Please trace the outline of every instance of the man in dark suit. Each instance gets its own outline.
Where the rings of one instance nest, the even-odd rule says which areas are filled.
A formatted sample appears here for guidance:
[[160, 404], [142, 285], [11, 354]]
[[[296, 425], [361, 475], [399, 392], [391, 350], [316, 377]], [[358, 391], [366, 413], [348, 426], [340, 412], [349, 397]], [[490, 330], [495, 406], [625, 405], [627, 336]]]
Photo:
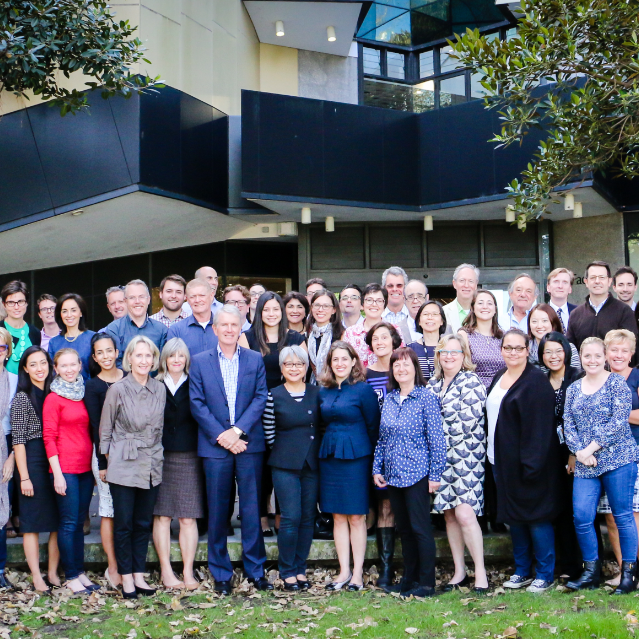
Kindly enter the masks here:
[[549, 304], [557, 313], [561, 323], [564, 334], [566, 333], [568, 327], [570, 314], [577, 306], [568, 302], [568, 297], [572, 292], [572, 287], [575, 277], [573, 272], [565, 268], [556, 268], [548, 275], [547, 282], [547, 291], [550, 297]]
[[260, 521], [259, 506], [263, 456], [265, 444], [261, 418], [266, 404], [267, 392], [264, 363], [260, 354], [238, 346], [238, 341], [241, 334], [241, 315], [235, 306], [225, 305], [214, 316], [214, 330], [218, 340], [216, 347], [196, 355], [193, 359], [190, 371], [190, 397], [192, 413], [199, 424], [198, 453], [203, 459], [209, 512], [208, 547], [208, 566], [215, 580], [215, 591], [230, 595], [233, 571], [227, 548], [227, 525], [233, 482], [238, 482], [244, 569], [249, 581], [260, 590], [273, 590], [263, 573], [266, 556]]

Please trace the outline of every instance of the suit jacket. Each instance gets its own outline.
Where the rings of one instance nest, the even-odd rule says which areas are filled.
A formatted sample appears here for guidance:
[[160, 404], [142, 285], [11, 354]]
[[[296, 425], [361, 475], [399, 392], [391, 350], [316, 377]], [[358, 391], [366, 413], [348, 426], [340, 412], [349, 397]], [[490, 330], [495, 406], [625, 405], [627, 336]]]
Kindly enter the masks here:
[[[234, 454], [217, 444], [217, 437], [231, 427], [229, 408], [216, 348], [198, 354], [193, 358], [189, 375], [189, 384], [191, 411], [199, 426], [198, 437], [198, 453], [199, 457], [224, 458]], [[246, 452], [257, 453], [265, 451], [265, 442], [261, 418], [266, 405], [267, 391], [265, 370], [261, 354], [239, 346], [239, 360], [238, 383], [235, 412], [235, 425], [246, 434], [248, 441]]]
[[569, 302], [567, 302], [568, 311], [569, 315], [577, 308], [577, 305], [573, 304], [572, 304]]
[[447, 327], [446, 332], [450, 332], [455, 333], [459, 331], [461, 327], [461, 323], [459, 317], [456, 299], [455, 298], [452, 302], [443, 306], [444, 313], [446, 320]]

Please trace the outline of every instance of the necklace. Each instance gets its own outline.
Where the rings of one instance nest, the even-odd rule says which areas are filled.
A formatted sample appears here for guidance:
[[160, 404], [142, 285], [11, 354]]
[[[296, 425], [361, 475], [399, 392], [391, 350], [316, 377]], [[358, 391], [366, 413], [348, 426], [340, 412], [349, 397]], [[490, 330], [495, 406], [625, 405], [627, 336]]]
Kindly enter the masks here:
[[18, 340], [12, 352], [11, 359], [15, 362], [19, 362], [23, 354], [27, 347], [26, 340], [28, 333], [28, 324], [25, 323], [22, 329], [16, 329], [5, 323], [5, 324], [9, 329], [10, 334]]
[[71, 343], [75, 342], [82, 333], [79, 333], [79, 334], [72, 338], [69, 338], [66, 334], [64, 337], [67, 342]]

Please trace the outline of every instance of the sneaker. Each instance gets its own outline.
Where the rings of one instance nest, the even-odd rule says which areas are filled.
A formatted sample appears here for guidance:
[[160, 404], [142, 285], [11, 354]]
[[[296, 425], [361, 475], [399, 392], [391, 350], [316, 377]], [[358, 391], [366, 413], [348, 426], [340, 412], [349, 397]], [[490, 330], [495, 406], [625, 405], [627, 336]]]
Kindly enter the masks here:
[[525, 587], [533, 583], [533, 578], [529, 577], [521, 576], [516, 574], [512, 576], [511, 575], [510, 579], [503, 584], [503, 588], [516, 589], [520, 589]]
[[526, 588], [527, 592], [537, 593], [546, 591], [552, 587], [554, 582], [552, 581], [548, 581], [541, 579], [535, 579], [530, 586]]

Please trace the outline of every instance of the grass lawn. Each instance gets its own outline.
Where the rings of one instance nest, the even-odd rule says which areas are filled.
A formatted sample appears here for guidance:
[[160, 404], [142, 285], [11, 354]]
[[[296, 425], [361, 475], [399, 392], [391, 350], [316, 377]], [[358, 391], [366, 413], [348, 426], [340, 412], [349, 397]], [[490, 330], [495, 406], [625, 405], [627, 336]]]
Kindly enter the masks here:
[[[198, 637], [252, 639], [332, 639], [354, 637], [365, 639], [386, 639], [440, 637], [455, 639], [489, 637], [506, 639], [565, 635], [566, 639], [631, 637], [639, 627], [633, 611], [639, 607], [639, 593], [613, 598], [606, 589], [577, 593], [553, 591], [540, 595], [518, 592], [505, 592], [498, 586], [492, 596], [475, 598], [472, 592], [454, 592], [426, 600], [403, 600], [376, 589], [355, 593], [327, 593], [317, 585], [308, 592], [292, 595], [277, 590], [273, 593], [257, 593], [245, 582], [236, 589], [233, 596], [220, 598], [212, 590], [212, 582], [205, 580], [196, 593], [176, 594], [161, 591], [153, 597], [126, 602], [114, 593], [95, 593], [88, 598], [70, 598], [66, 589], [56, 590], [52, 597], [37, 597], [30, 591], [0, 594], [0, 638], [14, 637], [86, 639], [102, 638], [141, 639]], [[504, 573], [491, 573], [491, 581], [503, 580]], [[326, 570], [316, 572], [316, 581], [326, 579]]]

